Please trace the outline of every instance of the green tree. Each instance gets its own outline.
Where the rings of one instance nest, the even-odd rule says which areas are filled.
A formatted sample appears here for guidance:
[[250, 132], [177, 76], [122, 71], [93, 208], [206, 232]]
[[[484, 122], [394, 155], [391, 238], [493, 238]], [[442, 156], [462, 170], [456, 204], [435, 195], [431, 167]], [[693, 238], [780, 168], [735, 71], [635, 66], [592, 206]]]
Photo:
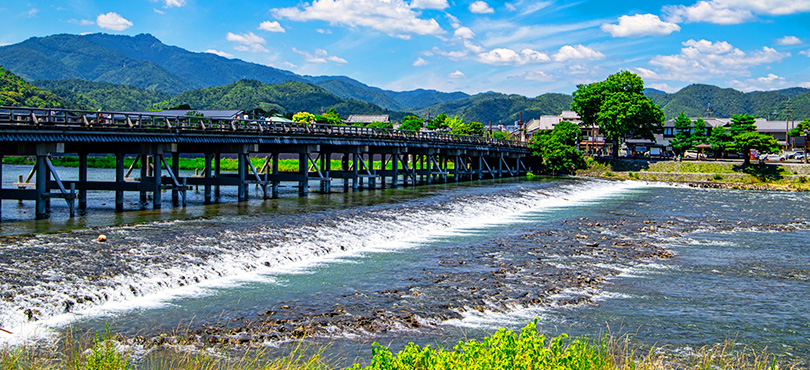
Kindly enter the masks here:
[[450, 128], [448, 121], [449, 117], [445, 113], [441, 113], [432, 120], [427, 122], [425, 127], [430, 130], [438, 130]]
[[750, 156], [749, 154], [752, 149], [762, 152], [774, 152], [778, 151], [780, 147], [776, 139], [769, 135], [756, 132], [744, 132], [734, 137], [735, 147], [744, 154], [744, 166], [749, 165], [750, 163]]
[[693, 148], [692, 137], [692, 121], [682, 112], [676, 119], [674, 123], [675, 137], [670, 142], [676, 153], [681, 154], [685, 151]]
[[789, 136], [796, 137], [803, 136], [805, 139], [805, 157], [804, 159], [805, 163], [810, 163], [807, 159], [808, 149], [810, 149], [810, 117], [801, 122], [789, 132]]
[[316, 116], [312, 114], [307, 112], [300, 112], [295, 114], [292, 118], [293, 122], [300, 123], [310, 123], [314, 122]]
[[[766, 138], [762, 137], [757, 138], [752, 135], [742, 136], [745, 134], [756, 133], [755, 118], [747, 113], [742, 115], [733, 115], [728, 127], [728, 131], [732, 138], [732, 143], [726, 149], [735, 151], [741, 154], [744, 158], [744, 165], [750, 164], [750, 150], [755, 149], [759, 150], [758, 147], [753, 147], [753, 143], [765, 142]], [[777, 147], [774, 151], [779, 151]], [[764, 150], [769, 152], [772, 150]]]
[[375, 121], [370, 123], [365, 127], [378, 128], [393, 128], [393, 123], [389, 122], [385, 122]]
[[707, 124], [703, 118], [699, 118], [694, 122], [694, 126], [692, 136], [692, 144], [695, 145], [705, 144], [709, 142], [708, 128]]
[[407, 116], [403, 117], [401, 125], [399, 126], [399, 130], [414, 131], [418, 131], [422, 129], [424, 122], [424, 120], [418, 117], [410, 115], [412, 116]]
[[574, 173], [577, 169], [585, 167], [585, 162], [581, 152], [575, 148], [575, 144], [579, 135], [580, 131], [579, 127], [572, 123], [568, 122], [560, 122], [553, 130], [535, 133], [531, 138], [529, 142], [529, 148], [533, 151], [533, 155], [538, 158], [547, 172], [554, 175]]
[[662, 125], [664, 118], [664, 114], [660, 107], [651, 100], [643, 95], [644, 83], [640, 77], [628, 71], [624, 71], [611, 75], [604, 81], [583, 85], [578, 85], [573, 95], [572, 109], [579, 114], [585, 126], [598, 125], [605, 137], [613, 143], [614, 158], [618, 157], [619, 141], [631, 133], [637, 137], [654, 140], [654, 130]]
[[498, 131], [494, 131], [492, 134], [492, 138], [504, 140], [509, 140], [513, 139], [513, 137], [510, 132]]
[[728, 130], [724, 127], [719, 126], [713, 128], [709, 139], [709, 143], [715, 152], [715, 158], [718, 158], [720, 155], [731, 147], [733, 143], [733, 137]]
[[756, 127], [755, 125], [756, 119], [752, 116], [748, 114], [741, 115], [733, 115], [728, 127], [728, 129], [733, 137], [746, 132], [756, 132]]

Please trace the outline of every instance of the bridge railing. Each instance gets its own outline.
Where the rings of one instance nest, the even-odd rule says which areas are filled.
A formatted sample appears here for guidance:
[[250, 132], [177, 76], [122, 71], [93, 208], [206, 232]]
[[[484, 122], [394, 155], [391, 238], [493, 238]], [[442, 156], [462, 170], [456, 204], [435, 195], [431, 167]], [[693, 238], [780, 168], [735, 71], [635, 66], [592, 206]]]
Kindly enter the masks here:
[[353, 137], [460, 143], [521, 148], [527, 148], [526, 142], [467, 135], [460, 135], [441, 132], [425, 132], [354, 126], [305, 123], [282, 123], [266, 120], [164, 115], [159, 112], [150, 113], [138, 112], [103, 111], [86, 111], [52, 108], [0, 107], [0, 129], [6, 128], [67, 129], [107, 130], [111, 129], [139, 131], [188, 132], [232, 133], [270, 135], [305, 135], [339, 137]]

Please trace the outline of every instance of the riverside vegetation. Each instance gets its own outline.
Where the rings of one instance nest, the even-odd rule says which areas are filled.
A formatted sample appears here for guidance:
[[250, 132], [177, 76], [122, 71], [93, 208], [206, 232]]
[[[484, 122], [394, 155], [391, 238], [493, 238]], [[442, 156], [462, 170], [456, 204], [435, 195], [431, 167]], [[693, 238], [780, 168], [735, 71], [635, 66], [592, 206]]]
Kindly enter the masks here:
[[[799, 364], [780, 364], [776, 357], [767, 353], [739, 347], [730, 342], [700, 348], [687, 355], [673, 355], [663, 347], [644, 349], [634, 347], [632, 337], [607, 335], [594, 339], [583, 337], [571, 339], [565, 334], [550, 338], [538, 333], [536, 319], [517, 333], [511, 330], [501, 329], [481, 340], [460, 341], [453, 348], [422, 346], [411, 343], [394, 355], [389, 348], [376, 343], [372, 345], [370, 360], [366, 364], [356, 363], [347, 368], [353, 370], [394, 370], [495, 369], [614, 370], [637, 369], [737, 369], [776, 370], [780, 368], [795, 369]], [[271, 357], [263, 350], [229, 350], [189, 352], [176, 348], [166, 351], [146, 351], [147, 355], [132, 356], [133, 348], [126, 346], [107, 329], [87, 339], [76, 339], [69, 331], [61, 342], [62, 352], [49, 352], [31, 347], [8, 348], [0, 350], [0, 370], [45, 370], [68, 369], [83, 370], [170, 369], [206, 370], [211, 369], [278, 370], [315, 370], [339, 368], [336, 364], [325, 360], [319, 350], [312, 351], [301, 342], [285, 356]]]

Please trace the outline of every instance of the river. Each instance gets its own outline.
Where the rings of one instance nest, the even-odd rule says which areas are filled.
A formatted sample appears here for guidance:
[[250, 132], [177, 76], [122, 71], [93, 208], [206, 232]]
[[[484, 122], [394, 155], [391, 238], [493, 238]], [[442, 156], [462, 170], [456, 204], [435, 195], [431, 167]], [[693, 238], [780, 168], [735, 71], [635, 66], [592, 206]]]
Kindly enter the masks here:
[[[234, 204], [230, 192], [222, 205], [205, 206], [193, 192], [187, 209], [134, 210], [118, 216], [110, 211], [106, 194], [91, 195], [90, 214], [70, 222], [55, 199], [53, 218], [46, 221], [29, 221], [16, 201], [3, 203], [3, 235], [48, 231], [52, 233], [10, 236], [0, 241], [0, 327], [15, 334], [0, 333], [0, 343], [15, 344], [35, 340], [50, 342], [68, 327], [89, 331], [109, 325], [120, 334], [149, 338], [183, 329], [203, 346], [223, 342], [282, 347], [301, 335], [348, 360], [369, 355], [369, 342], [377, 341], [400, 349], [405, 343], [455, 343], [458, 339], [480, 337], [500, 327], [518, 329], [537, 316], [544, 334], [598, 335], [608, 331], [634, 333], [640, 345], [666, 345], [677, 351], [730, 340], [796, 360], [810, 360], [810, 248], [809, 195], [805, 193], [698, 189], [644, 183], [583, 179], [548, 179], [536, 181], [505, 180], [295, 197], [293, 188], [281, 199]], [[95, 240], [102, 232], [109, 238], [105, 244]]]

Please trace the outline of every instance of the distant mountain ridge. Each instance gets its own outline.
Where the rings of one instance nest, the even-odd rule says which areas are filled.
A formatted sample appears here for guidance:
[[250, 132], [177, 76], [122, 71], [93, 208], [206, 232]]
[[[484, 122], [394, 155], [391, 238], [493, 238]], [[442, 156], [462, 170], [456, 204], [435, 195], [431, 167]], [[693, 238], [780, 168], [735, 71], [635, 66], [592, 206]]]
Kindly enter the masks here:
[[750, 114], [760, 118], [785, 119], [784, 108], [790, 98], [793, 109], [793, 117], [799, 120], [810, 117], [810, 89], [798, 87], [772, 91], [758, 91], [746, 93], [733, 89], [701, 84], [692, 84], [673, 94], [665, 94], [645, 92], [653, 101], [661, 106], [667, 118], [675, 118], [682, 112], [691, 117], [705, 117], [711, 108], [711, 114], [716, 117], [730, 117], [737, 114]]
[[194, 89], [216, 86], [223, 86], [244, 79], [253, 79], [268, 84], [296, 81], [317, 84], [331, 91], [338, 97], [363, 100], [389, 110], [402, 110], [408, 108], [420, 108], [438, 102], [454, 100], [468, 95], [460, 92], [446, 93], [433, 90], [420, 90], [404, 92], [389, 91], [369, 86], [345, 76], [301, 76], [292, 72], [236, 59], [230, 59], [208, 53], [192, 52], [179, 47], [166, 45], [149, 33], [130, 36], [97, 33], [85, 35], [60, 34], [44, 37], [34, 37], [17, 44], [0, 47], [0, 64], [27, 81], [46, 80], [80, 79], [98, 82], [104, 82], [166, 92], [174, 95]]

